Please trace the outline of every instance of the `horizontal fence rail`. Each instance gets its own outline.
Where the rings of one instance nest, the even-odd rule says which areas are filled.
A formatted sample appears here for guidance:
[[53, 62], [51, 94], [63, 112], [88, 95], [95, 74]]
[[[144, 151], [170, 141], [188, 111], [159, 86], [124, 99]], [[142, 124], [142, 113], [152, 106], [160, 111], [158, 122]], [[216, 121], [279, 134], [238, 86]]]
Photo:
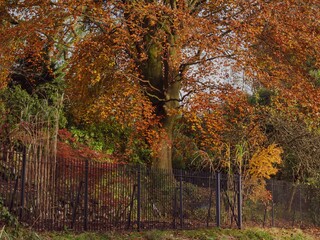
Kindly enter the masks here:
[[37, 230], [48, 230], [99, 231], [122, 230], [167, 229], [191, 229], [217, 226], [222, 227], [236, 227], [240, 228], [244, 225], [280, 226], [292, 226], [319, 225], [319, 191], [305, 186], [291, 184], [274, 180], [267, 183], [267, 188], [272, 196], [272, 200], [267, 203], [249, 201], [242, 196], [242, 182], [240, 176], [218, 173], [175, 170], [171, 171], [121, 164], [115, 164], [79, 159], [48, 159], [34, 158], [25, 151], [4, 151], [0, 151], [0, 202], [25, 225]]

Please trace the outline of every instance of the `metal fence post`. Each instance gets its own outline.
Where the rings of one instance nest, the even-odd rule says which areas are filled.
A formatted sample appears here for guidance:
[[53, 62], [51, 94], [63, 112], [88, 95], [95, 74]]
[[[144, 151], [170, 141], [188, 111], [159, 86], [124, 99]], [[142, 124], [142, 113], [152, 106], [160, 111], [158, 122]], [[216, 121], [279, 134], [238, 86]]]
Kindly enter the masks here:
[[173, 208], [173, 226], [175, 230], [177, 228], [176, 223], [177, 207], [177, 194], [178, 188], [176, 188], [174, 189], [174, 193]]
[[206, 226], [209, 227], [209, 223], [211, 216], [211, 210], [212, 202], [213, 188], [211, 182], [212, 175], [210, 175], [209, 178], [209, 188], [210, 190], [209, 203], [207, 217], [207, 222]]
[[139, 163], [138, 167], [137, 184], [137, 231], [140, 231], [140, 226], [141, 210], [141, 166]]
[[183, 226], [183, 197], [182, 190], [183, 192], [182, 179], [182, 175], [183, 173], [181, 169], [180, 171], [180, 194], [179, 199], [180, 197], [180, 227], [182, 230]]
[[84, 205], [84, 231], [87, 231], [88, 227], [88, 180], [89, 166], [89, 162], [87, 158], [85, 161], [85, 188]]
[[71, 228], [73, 229], [75, 224], [76, 218], [76, 214], [77, 208], [79, 204], [80, 200], [80, 195], [82, 187], [83, 181], [80, 181], [80, 182], [77, 195], [76, 198], [76, 202], [75, 200], [72, 212], [72, 221]]
[[23, 149], [22, 169], [21, 170], [21, 193], [20, 198], [20, 211], [19, 216], [21, 220], [23, 216], [24, 203], [25, 196], [25, 187], [26, 169], [26, 160], [27, 162], [26, 155], [26, 146], [24, 146]]
[[217, 227], [220, 227], [221, 213], [221, 198], [220, 194], [221, 190], [221, 174], [222, 173], [218, 172], [216, 174], [216, 221]]
[[242, 227], [242, 185], [241, 176], [239, 173], [238, 178], [238, 228], [241, 229]]
[[275, 226], [274, 221], [274, 179], [272, 179], [271, 182], [271, 191], [272, 203], [271, 201], [272, 205], [272, 213], [271, 211], [272, 217], [272, 227], [273, 227]]
[[300, 212], [299, 216], [300, 220], [299, 218], [299, 227], [301, 227], [302, 221], [302, 210], [301, 195], [301, 184], [299, 184], [299, 214]]

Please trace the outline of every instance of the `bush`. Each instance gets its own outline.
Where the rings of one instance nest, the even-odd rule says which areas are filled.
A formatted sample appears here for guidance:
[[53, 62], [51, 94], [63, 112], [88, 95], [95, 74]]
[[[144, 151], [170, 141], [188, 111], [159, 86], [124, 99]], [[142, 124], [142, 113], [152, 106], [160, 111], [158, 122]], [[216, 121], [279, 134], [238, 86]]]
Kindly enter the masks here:
[[18, 226], [18, 222], [17, 218], [10, 213], [7, 207], [4, 206], [3, 203], [2, 199], [0, 197], [0, 226], [3, 225], [7, 225], [13, 227], [14, 227]]

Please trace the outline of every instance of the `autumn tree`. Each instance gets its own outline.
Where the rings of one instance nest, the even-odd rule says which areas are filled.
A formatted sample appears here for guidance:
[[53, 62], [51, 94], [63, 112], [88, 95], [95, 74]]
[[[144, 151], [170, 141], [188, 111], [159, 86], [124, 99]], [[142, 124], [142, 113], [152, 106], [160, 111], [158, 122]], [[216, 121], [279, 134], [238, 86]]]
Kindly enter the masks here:
[[[288, 94], [284, 105], [296, 104], [299, 99], [301, 106], [317, 111], [313, 103], [320, 95], [309, 80], [308, 70], [302, 67], [312, 57], [314, 66], [318, 67], [319, 53], [319, 5], [317, 0], [312, 0], [307, 2], [290, 0], [286, 1], [243, 0], [211, 1], [194, 0], [128, 1], [124, 0], [98, 1], [89, 0], [23, 1], [2, 1], [0, 6], [1, 18], [0, 40], [1, 62], [1, 83], [4, 84], [15, 60], [23, 57], [31, 51], [41, 57], [41, 52], [45, 49], [49, 49], [50, 61], [54, 61], [64, 71], [69, 88], [68, 92], [74, 116], [81, 121], [106, 121], [113, 120], [132, 127], [154, 147], [155, 157], [154, 166], [165, 169], [172, 169], [172, 135], [175, 122], [182, 112], [197, 101], [205, 107], [207, 94], [213, 92], [219, 80], [225, 80], [224, 68], [232, 67], [239, 76], [255, 86], [266, 86]], [[308, 98], [303, 94], [301, 89], [308, 89]]]

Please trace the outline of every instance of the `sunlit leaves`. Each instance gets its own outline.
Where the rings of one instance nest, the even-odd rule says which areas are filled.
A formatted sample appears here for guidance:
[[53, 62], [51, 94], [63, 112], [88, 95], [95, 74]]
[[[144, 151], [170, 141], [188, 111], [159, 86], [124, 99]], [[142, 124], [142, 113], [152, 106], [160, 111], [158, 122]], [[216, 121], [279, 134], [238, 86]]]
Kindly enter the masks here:
[[282, 148], [279, 147], [274, 144], [272, 144], [267, 147], [256, 152], [252, 157], [249, 162], [249, 173], [253, 178], [264, 179], [269, 179], [271, 175], [275, 175], [276, 174], [278, 170], [276, 165], [278, 165], [282, 162], [281, 155], [283, 152]]
[[[197, 142], [203, 151], [213, 152], [221, 161], [228, 162], [235, 153], [235, 146], [246, 142], [251, 155], [264, 141], [255, 107], [247, 104], [246, 95], [228, 86], [221, 87], [217, 83], [219, 77], [223, 85], [228, 77], [220, 72], [229, 67], [246, 81], [250, 92], [264, 87], [274, 92], [273, 107], [277, 110], [295, 110], [313, 119], [319, 114], [319, 90], [309, 72], [319, 69], [320, 38], [319, 40], [319, 7], [316, 0], [306, 2], [290, 0], [286, 1], [253, 1], [239, 0], [217, 1], [155, 1], [151, 2], [129, 1], [91, 1], [87, 0], [47, 1], [29, 0], [12, 3], [6, 2], [1, 4], [0, 51], [1, 85], [5, 85], [16, 61], [27, 58], [55, 63], [64, 74], [68, 87], [67, 94], [68, 108], [76, 123], [103, 122], [116, 123], [119, 128], [130, 129], [131, 133], [151, 145], [157, 145], [161, 134], [167, 141], [167, 149], [171, 149], [171, 140], [173, 122], [182, 114], [191, 125], [191, 130], [198, 133]], [[312, 58], [312, 67], [307, 67], [307, 63]], [[162, 127], [166, 134], [159, 133]]]
[[[225, 87], [219, 86], [215, 91], [210, 94], [201, 94], [194, 98], [189, 110], [185, 115], [195, 135], [195, 139], [200, 149], [209, 153], [211, 157], [212, 164], [217, 168], [227, 170], [225, 171], [240, 172], [243, 170], [245, 163], [248, 159], [258, 147], [264, 144], [266, 138], [263, 133], [259, 122], [260, 118], [254, 107], [248, 103], [247, 96], [239, 91], [230, 87]], [[239, 150], [236, 146], [244, 146], [243, 151], [247, 152], [242, 158], [243, 163], [239, 163]]]

